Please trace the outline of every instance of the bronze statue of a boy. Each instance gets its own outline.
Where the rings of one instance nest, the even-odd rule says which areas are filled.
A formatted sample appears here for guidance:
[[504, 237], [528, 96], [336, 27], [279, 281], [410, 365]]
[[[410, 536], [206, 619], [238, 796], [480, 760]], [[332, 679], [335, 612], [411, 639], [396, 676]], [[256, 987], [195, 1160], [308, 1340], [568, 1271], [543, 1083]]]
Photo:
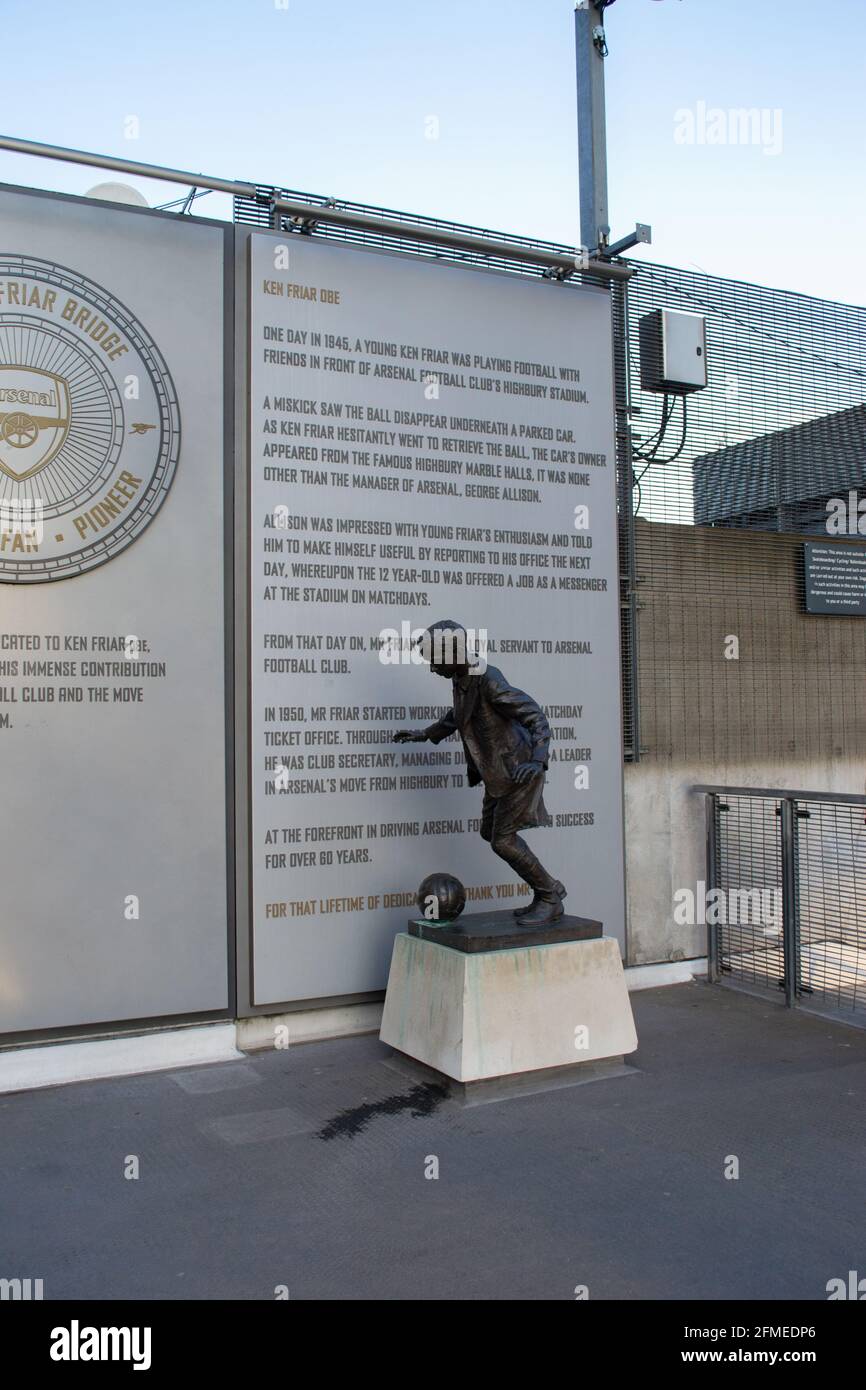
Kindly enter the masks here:
[[548, 761], [550, 727], [542, 709], [529, 695], [510, 685], [500, 670], [480, 662], [468, 648], [466, 631], [458, 624], [446, 619], [429, 627], [417, 643], [432, 672], [452, 681], [452, 707], [440, 720], [423, 730], [398, 730], [393, 739], [398, 742], [440, 742], [457, 730], [463, 743], [469, 785], [485, 784], [480, 833], [490, 846], [533, 890], [532, 902], [514, 911], [525, 926], [544, 926], [562, 917], [566, 888], [546, 870], [517, 831], [550, 823], [542, 795]]

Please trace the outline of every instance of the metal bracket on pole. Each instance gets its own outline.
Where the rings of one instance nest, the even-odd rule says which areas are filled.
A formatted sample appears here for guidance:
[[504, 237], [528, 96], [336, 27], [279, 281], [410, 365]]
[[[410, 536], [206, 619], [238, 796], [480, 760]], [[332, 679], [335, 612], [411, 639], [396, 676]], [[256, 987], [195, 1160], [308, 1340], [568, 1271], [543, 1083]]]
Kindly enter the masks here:
[[585, 247], [576, 248], [573, 265], [550, 266], [542, 271], [542, 277], [561, 282], [577, 271], [590, 271], [589, 253]]
[[604, 62], [608, 54], [604, 25], [604, 11], [615, 0], [577, 0], [575, 15], [580, 215], [581, 240], [595, 260], [608, 261], [637, 245], [651, 242], [651, 228], [645, 224], [636, 224], [635, 231], [611, 244], [608, 199]]
[[[321, 217], [313, 215], [307, 216], [300, 214], [292, 214], [288, 219], [301, 235], [311, 236], [320, 223]], [[338, 207], [337, 199], [329, 198], [321, 205], [323, 209], [334, 209]]]
[[608, 244], [605, 248], [598, 251], [599, 258], [607, 260], [619, 255], [639, 244], [650, 244], [652, 239], [652, 228], [646, 224], [636, 223], [635, 231], [613, 243]]

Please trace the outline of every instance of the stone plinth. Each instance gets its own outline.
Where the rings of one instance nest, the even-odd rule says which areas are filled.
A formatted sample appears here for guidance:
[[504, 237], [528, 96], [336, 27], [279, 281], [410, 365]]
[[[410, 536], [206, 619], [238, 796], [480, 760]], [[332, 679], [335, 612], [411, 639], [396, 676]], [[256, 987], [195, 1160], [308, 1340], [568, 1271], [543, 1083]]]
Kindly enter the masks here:
[[[512, 946], [504, 944], [509, 918], [516, 940], [530, 935], [509, 913], [485, 914], [485, 931], [490, 932], [490, 917], [502, 918], [495, 949], [481, 950], [449, 943], [445, 929], [433, 940], [401, 932], [395, 939], [380, 1036], [386, 1044], [461, 1083], [617, 1058], [636, 1050], [637, 1039], [617, 940], [585, 933], [601, 925], [564, 917], [554, 926], [566, 934], [571, 919], [575, 938]], [[472, 914], [461, 920], [461, 936], [472, 938]]]

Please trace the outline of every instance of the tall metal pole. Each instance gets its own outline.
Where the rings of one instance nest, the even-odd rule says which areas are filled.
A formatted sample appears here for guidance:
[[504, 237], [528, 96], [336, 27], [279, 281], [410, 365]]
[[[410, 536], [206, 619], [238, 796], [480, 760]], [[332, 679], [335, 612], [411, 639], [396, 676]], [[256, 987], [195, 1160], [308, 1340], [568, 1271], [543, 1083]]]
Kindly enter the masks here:
[[[581, 242], [591, 256], [617, 253], [650, 238], [649, 228], [642, 226], [611, 248], [608, 203], [604, 64], [607, 48], [604, 30], [604, 11], [615, 0], [578, 0], [575, 11], [575, 34], [578, 128], [580, 223]], [[628, 301], [625, 285], [620, 293], [612, 286], [611, 305], [613, 320], [616, 428], [619, 499], [620, 604], [623, 617], [622, 635], [625, 649], [624, 719], [628, 757], [634, 762], [641, 761], [638, 652], [637, 569], [633, 507], [633, 484], [627, 339], [628, 335]]]
[[605, 45], [603, 15], [608, 0], [578, 0], [575, 13], [580, 215], [581, 242], [591, 253], [608, 245], [610, 234], [608, 204], [604, 73]]

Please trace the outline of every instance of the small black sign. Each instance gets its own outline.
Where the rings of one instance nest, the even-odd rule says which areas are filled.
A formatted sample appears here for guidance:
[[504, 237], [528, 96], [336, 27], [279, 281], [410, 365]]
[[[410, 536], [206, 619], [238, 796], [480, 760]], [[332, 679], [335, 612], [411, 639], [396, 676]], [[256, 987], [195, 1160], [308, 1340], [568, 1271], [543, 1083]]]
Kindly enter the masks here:
[[828, 615], [866, 615], [866, 547], [815, 543], [805, 543], [804, 548], [805, 598], [807, 612]]

